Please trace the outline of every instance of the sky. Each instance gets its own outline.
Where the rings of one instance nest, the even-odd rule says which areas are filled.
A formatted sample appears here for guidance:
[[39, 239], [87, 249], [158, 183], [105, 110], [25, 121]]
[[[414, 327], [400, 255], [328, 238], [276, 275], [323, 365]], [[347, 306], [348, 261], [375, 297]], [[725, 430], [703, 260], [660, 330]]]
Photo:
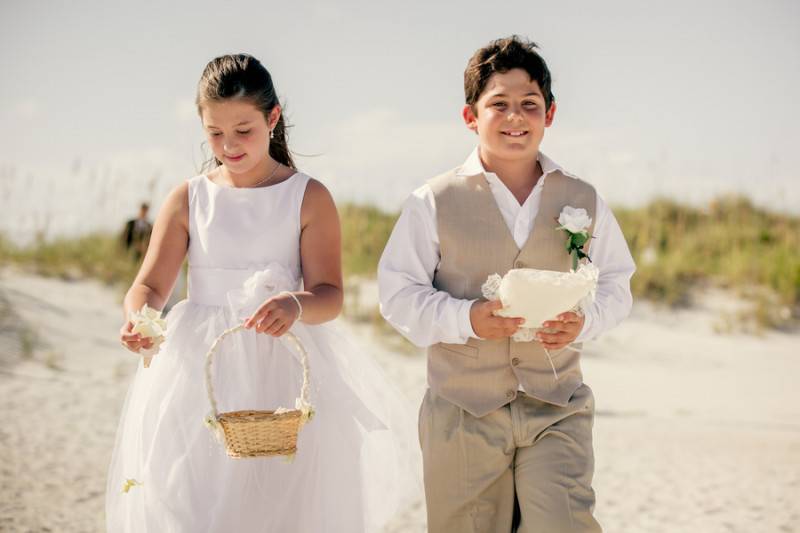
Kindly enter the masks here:
[[248, 52], [260, 59], [272, 74], [290, 124], [290, 145], [299, 168], [325, 182], [338, 201], [373, 203], [390, 210], [399, 209], [407, 195], [427, 179], [463, 162], [477, 141], [461, 120], [464, 68], [473, 51], [495, 38], [517, 33], [537, 42], [553, 73], [557, 110], [554, 125], [546, 132], [541, 151], [587, 181], [612, 205], [637, 205], [662, 195], [700, 204], [719, 194], [740, 193], [777, 210], [800, 213], [800, 104], [800, 3], [789, 1], [699, 1], [645, 2], [638, 0], [539, 2], [534, 0], [495, 2], [207, 2], [38, 2], [3, 0], [0, 7], [0, 184], [4, 208], [25, 209], [67, 201], [59, 213], [104, 209], [98, 202], [114, 206], [114, 213], [143, 199], [158, 204], [170, 187], [197, 173], [203, 158], [203, 135], [193, 102], [196, 85], [205, 63], [223, 53]]

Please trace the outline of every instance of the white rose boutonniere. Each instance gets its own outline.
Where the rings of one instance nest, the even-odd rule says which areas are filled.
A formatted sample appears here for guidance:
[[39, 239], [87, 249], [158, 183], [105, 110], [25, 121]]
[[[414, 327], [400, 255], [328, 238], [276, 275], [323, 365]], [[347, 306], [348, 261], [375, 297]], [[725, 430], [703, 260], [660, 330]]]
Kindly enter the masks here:
[[588, 255], [583, 252], [583, 247], [589, 240], [591, 236], [588, 232], [588, 227], [591, 225], [592, 221], [585, 209], [566, 206], [562, 210], [557, 220], [560, 225], [556, 230], [562, 230], [566, 232], [568, 236], [565, 247], [567, 251], [572, 257], [572, 271], [577, 270], [579, 260], [585, 258], [591, 261]]
[[151, 339], [153, 344], [149, 349], [139, 351], [140, 354], [145, 357], [145, 366], [149, 366], [149, 360], [158, 350], [166, 335], [166, 320], [161, 317], [161, 311], [151, 308], [146, 304], [138, 311], [134, 311], [130, 313], [129, 319], [133, 325], [132, 330], [133, 333], [138, 333], [143, 337], [147, 337]]

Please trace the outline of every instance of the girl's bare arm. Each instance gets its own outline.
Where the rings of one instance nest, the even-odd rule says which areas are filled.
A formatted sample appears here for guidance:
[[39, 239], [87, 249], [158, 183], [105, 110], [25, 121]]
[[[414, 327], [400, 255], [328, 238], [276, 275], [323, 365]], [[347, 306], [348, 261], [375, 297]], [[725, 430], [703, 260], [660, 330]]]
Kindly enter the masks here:
[[149, 341], [129, 332], [132, 324], [128, 321], [129, 312], [140, 309], [144, 304], [160, 310], [165, 305], [174, 286], [188, 248], [189, 232], [188, 182], [184, 182], [170, 192], [155, 221], [149, 245], [141, 267], [132, 285], [125, 296], [123, 306], [124, 324], [120, 331], [121, 339], [131, 351], [138, 351], [140, 347], [148, 348]]
[[[337, 210], [329, 191], [319, 182], [312, 179], [308, 183], [301, 209], [301, 227], [300, 250], [304, 290], [293, 293], [302, 306], [302, 322], [309, 324], [317, 324], [332, 320], [341, 312], [343, 301], [343, 287], [341, 265], [341, 234]], [[245, 322], [245, 326], [277, 337], [283, 335], [298, 318], [299, 310], [294, 298], [286, 294], [280, 294], [270, 298]]]

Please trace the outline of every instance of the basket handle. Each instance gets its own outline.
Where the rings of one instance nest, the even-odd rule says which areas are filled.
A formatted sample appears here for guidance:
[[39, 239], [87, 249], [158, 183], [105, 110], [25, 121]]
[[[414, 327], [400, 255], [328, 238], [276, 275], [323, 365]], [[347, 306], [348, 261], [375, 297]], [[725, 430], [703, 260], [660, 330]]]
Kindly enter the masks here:
[[[211, 366], [212, 360], [220, 343], [226, 336], [244, 329], [244, 326], [240, 324], [224, 331], [215, 339], [206, 355], [205, 372], [205, 377], [208, 399], [212, 409], [212, 413], [215, 420], [218, 416], [218, 410], [211, 377]], [[291, 345], [300, 353], [303, 370], [303, 381], [301, 389], [300, 398], [301, 405], [310, 409], [310, 405], [308, 401], [309, 389], [309, 373], [308, 354], [301, 340], [291, 332], [286, 332], [284, 335]]]

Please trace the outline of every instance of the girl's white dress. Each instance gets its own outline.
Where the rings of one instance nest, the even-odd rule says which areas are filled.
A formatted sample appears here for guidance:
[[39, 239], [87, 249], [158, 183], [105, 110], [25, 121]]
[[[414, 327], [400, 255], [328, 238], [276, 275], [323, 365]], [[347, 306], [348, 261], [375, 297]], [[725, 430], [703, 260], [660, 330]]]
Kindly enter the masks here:
[[[419, 486], [414, 474], [417, 459], [412, 404], [389, 383], [371, 358], [353, 347], [333, 326], [296, 323], [291, 331], [300, 338], [309, 353], [312, 404], [316, 415], [300, 430], [297, 453], [291, 462], [283, 457], [231, 459], [203, 421], [210, 411], [204, 376], [205, 355], [214, 339], [224, 330], [239, 323], [273, 293], [301, 289], [300, 238], [300, 208], [309, 177], [298, 172], [288, 180], [266, 188], [241, 189], [218, 186], [202, 175], [189, 180], [189, 296], [168, 312], [166, 340], [148, 369], [140, 363], [123, 408], [107, 482], [106, 513], [108, 532], [281, 532], [347, 532], [376, 531]], [[249, 409], [294, 408], [303, 377], [298, 355], [282, 340], [247, 330], [224, 339], [211, 367], [219, 412]], [[126, 492], [122, 491], [128, 479], [137, 481]]]

